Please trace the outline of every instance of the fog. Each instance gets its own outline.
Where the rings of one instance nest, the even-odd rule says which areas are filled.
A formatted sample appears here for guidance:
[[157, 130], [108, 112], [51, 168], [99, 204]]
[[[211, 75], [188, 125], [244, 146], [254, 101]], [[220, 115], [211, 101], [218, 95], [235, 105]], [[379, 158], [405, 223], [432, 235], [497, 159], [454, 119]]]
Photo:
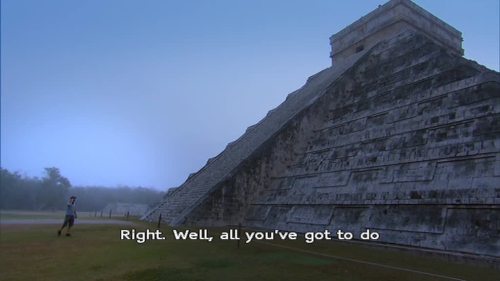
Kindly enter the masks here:
[[[76, 186], [144, 186], [161, 190], [180, 185], [189, 174], [201, 168], [207, 160], [222, 151], [227, 143], [239, 137], [247, 127], [257, 122], [285, 99], [286, 95], [303, 85], [308, 76], [330, 66], [328, 37], [379, 5], [380, 1], [141, 1], [68, 1], [4, 0], [1, 9], [1, 166], [12, 172], [16, 171], [27, 177], [43, 177], [44, 167], [56, 167]], [[497, 0], [475, 2], [463, 1], [428, 1], [415, 2], [463, 32], [466, 56], [498, 71], [499, 29], [499, 4]]]

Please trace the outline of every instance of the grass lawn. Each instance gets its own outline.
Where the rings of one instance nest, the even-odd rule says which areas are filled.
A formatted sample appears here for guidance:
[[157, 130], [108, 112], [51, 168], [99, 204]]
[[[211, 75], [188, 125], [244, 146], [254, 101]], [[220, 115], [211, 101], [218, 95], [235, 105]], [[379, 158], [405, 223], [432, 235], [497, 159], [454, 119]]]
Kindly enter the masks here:
[[[356, 259], [396, 267], [400, 267], [448, 276], [466, 280], [499, 280], [500, 272], [492, 269], [477, 266], [452, 263], [443, 260], [359, 245], [354, 245], [335, 242], [306, 244], [301, 241], [272, 242], [292, 249], [261, 243], [244, 244], [238, 249], [235, 241], [221, 241], [215, 238], [212, 242], [200, 241], [174, 241], [170, 228], [162, 227], [167, 240], [148, 241], [143, 244], [119, 239], [120, 229], [131, 229], [127, 226], [107, 225], [76, 225], [72, 237], [56, 237], [57, 225], [3, 225], [0, 234], [0, 280], [164, 280], [299, 280], [303, 281], [314, 280], [364, 281], [375, 280], [394, 281], [417, 280], [454, 280], [445, 278], [333, 258], [326, 255]], [[138, 222], [137, 229], [155, 228], [153, 225]], [[306, 253], [302, 251], [316, 252], [321, 254]]]

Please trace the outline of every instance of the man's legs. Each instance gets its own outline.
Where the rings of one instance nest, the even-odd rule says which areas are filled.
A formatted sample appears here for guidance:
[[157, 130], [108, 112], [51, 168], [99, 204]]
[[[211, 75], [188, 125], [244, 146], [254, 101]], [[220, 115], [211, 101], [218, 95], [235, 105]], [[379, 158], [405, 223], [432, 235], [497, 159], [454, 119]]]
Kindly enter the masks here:
[[62, 231], [64, 228], [65, 227], [68, 225], [69, 221], [69, 216], [65, 216], [64, 222], [60, 229], [59, 229], [57, 233], [58, 233], [58, 236], [60, 236]]
[[68, 226], [66, 234], [66, 236], [71, 236], [70, 231], [70, 230], [74, 223], [74, 218], [73, 216], [69, 216], [68, 221]]

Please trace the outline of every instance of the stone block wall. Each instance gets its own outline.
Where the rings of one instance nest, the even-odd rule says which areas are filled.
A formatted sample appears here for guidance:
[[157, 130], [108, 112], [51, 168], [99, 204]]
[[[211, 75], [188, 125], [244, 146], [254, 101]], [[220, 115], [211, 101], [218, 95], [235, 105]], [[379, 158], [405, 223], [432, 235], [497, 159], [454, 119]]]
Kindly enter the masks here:
[[463, 55], [462, 42], [462, 34], [457, 30], [409, 0], [391, 0], [348, 26], [330, 37], [332, 65], [340, 64], [352, 55], [366, 48], [371, 48], [379, 42], [402, 32], [407, 31], [418, 32], [428, 37], [438, 44], [459, 55]]
[[302, 232], [340, 229], [357, 233], [369, 228], [380, 232], [380, 242], [495, 257], [500, 257], [500, 75], [445, 49], [422, 35], [410, 35], [383, 42], [374, 47], [347, 71], [325, 87], [315, 100], [292, 118], [278, 131], [232, 171], [230, 175], [216, 185], [185, 217], [184, 224], [200, 226], [244, 223], [248, 227], [291, 230]]

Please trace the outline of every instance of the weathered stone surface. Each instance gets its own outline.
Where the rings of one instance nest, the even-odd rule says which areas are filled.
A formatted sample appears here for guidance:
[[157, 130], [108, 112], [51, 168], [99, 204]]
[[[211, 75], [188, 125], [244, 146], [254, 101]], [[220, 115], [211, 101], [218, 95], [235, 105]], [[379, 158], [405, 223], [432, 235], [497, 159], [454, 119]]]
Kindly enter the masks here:
[[330, 37], [332, 65], [340, 63], [353, 54], [368, 48], [373, 47], [376, 43], [404, 30], [416, 32], [423, 32], [436, 43], [459, 55], [463, 55], [462, 42], [462, 36], [460, 32], [454, 28], [428, 12], [412, 2], [408, 0], [392, 0], [371, 12], [337, 33]]
[[302, 232], [340, 229], [358, 234], [368, 228], [380, 232], [380, 242], [496, 257], [500, 256], [500, 74], [467, 60], [424, 34], [404, 31], [379, 42], [372, 47], [350, 56], [340, 64], [325, 70], [310, 78], [304, 87], [290, 95], [284, 103], [268, 114], [262, 121], [248, 129], [246, 133], [173, 192], [147, 218], [154, 221], [160, 213], [168, 224], [206, 226], [243, 224], [249, 227], [292, 230]]

